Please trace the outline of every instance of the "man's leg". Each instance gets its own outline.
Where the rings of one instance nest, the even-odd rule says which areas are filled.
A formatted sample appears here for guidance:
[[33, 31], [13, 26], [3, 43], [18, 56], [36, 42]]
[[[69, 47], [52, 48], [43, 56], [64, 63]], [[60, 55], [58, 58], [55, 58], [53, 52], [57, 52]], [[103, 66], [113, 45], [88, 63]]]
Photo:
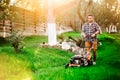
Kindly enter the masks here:
[[85, 45], [86, 51], [88, 54], [88, 55], [87, 59], [90, 60], [92, 55], [90, 51], [91, 51], [91, 42], [85, 42]]
[[96, 62], [97, 55], [96, 54], [96, 49], [93, 49], [94, 59], [93, 61]]
[[93, 48], [94, 60], [92, 61], [96, 62], [97, 54], [97, 41], [94, 41], [93, 44]]
[[90, 52], [91, 43], [89, 42], [85, 42], [85, 47], [88, 53], [89, 52]]

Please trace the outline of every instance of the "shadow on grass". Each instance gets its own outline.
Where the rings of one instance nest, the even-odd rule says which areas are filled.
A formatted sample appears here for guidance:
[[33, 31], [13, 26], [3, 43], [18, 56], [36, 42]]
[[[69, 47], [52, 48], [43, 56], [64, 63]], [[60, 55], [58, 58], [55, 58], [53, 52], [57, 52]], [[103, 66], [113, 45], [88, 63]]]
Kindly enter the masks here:
[[111, 76], [103, 79], [104, 80], [120, 80], [120, 74], [118, 75], [109, 75]]
[[10, 45], [10, 43], [4, 38], [0, 37], [0, 47]]

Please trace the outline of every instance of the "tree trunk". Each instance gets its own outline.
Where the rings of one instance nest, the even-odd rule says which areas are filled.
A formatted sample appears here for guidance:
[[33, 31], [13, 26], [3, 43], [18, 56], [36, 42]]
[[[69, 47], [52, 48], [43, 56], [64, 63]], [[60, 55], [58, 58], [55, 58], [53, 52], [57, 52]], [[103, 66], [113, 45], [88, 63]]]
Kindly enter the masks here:
[[88, 4], [83, 15], [82, 15], [80, 11], [81, 11], [81, 5], [83, 1], [84, 0], [80, 0], [78, 4], [78, 8], [77, 11], [79, 17], [82, 22], [82, 24], [85, 23], [86, 19], [85, 19], [90, 10], [91, 7], [93, 3], [93, 0], [89, 0]]
[[79, 17], [83, 24], [85, 21], [85, 20], [82, 15], [80, 11], [81, 11], [81, 4], [83, 0], [80, 0], [78, 4], [78, 7], [77, 12]]

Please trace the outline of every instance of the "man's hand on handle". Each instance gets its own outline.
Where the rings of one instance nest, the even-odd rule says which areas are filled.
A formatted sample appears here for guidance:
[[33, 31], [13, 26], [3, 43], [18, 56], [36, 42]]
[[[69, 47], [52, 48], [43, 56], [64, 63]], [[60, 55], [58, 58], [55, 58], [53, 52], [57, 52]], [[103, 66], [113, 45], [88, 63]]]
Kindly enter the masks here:
[[81, 34], [84, 39], [86, 36], [86, 35], [87, 34], [83, 33]]
[[92, 33], [91, 37], [95, 37], [97, 35], [93, 34]]

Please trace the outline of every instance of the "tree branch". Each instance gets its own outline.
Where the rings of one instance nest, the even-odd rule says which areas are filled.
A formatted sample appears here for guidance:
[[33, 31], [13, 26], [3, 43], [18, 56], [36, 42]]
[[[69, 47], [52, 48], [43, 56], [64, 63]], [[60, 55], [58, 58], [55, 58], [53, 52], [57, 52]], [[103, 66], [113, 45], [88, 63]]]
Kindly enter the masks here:
[[80, 0], [78, 4], [78, 8], [77, 11], [78, 15], [82, 22], [83, 24], [85, 21], [85, 20], [82, 15], [80, 11], [81, 11], [81, 4], [83, 0]]
[[89, 12], [91, 7], [93, 3], [93, 0], [89, 0], [88, 4], [85, 10], [83, 18], [84, 17], [86, 17]]

